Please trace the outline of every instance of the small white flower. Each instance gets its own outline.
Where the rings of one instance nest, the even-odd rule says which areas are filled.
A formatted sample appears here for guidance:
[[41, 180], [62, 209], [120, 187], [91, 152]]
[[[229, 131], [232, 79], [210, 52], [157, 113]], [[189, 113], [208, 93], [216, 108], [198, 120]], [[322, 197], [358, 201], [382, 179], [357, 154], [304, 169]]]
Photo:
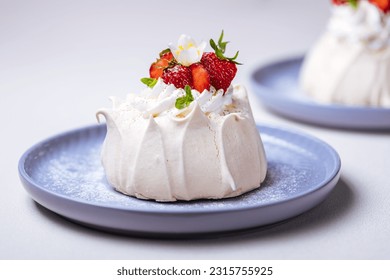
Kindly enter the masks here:
[[206, 42], [202, 42], [199, 46], [190, 36], [182, 34], [180, 37], [176, 46], [170, 42], [169, 47], [173, 55], [177, 62], [185, 66], [188, 66], [201, 60], [204, 50], [206, 46]]

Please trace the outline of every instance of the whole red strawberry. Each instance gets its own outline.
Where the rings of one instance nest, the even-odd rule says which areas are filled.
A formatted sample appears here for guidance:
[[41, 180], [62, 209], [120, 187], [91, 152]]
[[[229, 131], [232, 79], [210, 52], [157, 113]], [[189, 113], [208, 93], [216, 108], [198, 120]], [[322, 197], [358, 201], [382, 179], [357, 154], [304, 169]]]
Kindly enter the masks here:
[[228, 60], [221, 59], [217, 57], [215, 53], [211, 52], [208, 52], [203, 54], [201, 61], [201, 63], [206, 69], [210, 76], [210, 83], [214, 88], [218, 89], [222, 89], [226, 92], [236, 74], [237, 70], [235, 63]]
[[375, 5], [385, 13], [389, 12], [390, 10], [390, 0], [370, 0], [368, 1]]
[[236, 64], [241, 64], [235, 61], [237, 57], [239, 52], [236, 52], [235, 56], [230, 58], [224, 55], [228, 42], [224, 42], [223, 39], [224, 32], [222, 32], [217, 43], [216, 44], [212, 38], [210, 41], [210, 46], [214, 49], [214, 53], [212, 52], [204, 53], [201, 59], [201, 63], [210, 75], [210, 83], [216, 90], [222, 89], [226, 92], [236, 74], [237, 70]]
[[184, 89], [185, 86], [188, 85], [191, 87], [193, 86], [192, 75], [190, 68], [179, 64], [178, 64], [173, 67], [167, 68], [164, 69], [164, 70], [161, 77], [165, 84], [173, 84], [176, 88], [180, 88]]

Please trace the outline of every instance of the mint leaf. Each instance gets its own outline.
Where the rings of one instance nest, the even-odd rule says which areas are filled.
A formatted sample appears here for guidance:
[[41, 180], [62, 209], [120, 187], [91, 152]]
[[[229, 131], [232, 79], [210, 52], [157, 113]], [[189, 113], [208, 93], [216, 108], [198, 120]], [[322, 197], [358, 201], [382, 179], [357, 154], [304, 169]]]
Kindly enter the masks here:
[[193, 100], [194, 102], [194, 99], [192, 95], [191, 88], [189, 85], [186, 85], [184, 89], [185, 89], [187, 100], [191, 103]]
[[187, 106], [186, 105], [185, 97], [179, 97], [181, 98], [177, 98], [175, 103], [175, 107], [178, 109], [183, 109]]
[[194, 99], [191, 92], [191, 87], [188, 85], [186, 85], [184, 89], [186, 93], [186, 95], [178, 98], [176, 99], [175, 106], [178, 109], [184, 109], [184, 108], [189, 106]]
[[357, 8], [358, 4], [358, 0], [348, 0], [348, 2], [353, 8]]
[[151, 78], [142, 78], [141, 81], [143, 83], [149, 87], [152, 88], [156, 85], [157, 81], [157, 79]]

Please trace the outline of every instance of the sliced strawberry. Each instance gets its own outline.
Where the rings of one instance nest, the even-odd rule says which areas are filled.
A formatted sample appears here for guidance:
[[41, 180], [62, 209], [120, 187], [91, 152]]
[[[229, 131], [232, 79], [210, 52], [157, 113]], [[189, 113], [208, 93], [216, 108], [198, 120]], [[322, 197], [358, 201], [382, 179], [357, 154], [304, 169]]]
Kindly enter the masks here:
[[210, 81], [211, 85], [217, 89], [223, 89], [225, 93], [236, 74], [237, 70], [236, 64], [234, 62], [227, 60], [218, 58], [215, 53], [211, 52], [207, 52], [202, 55], [201, 63], [210, 75]]
[[340, 5], [345, 4], [349, 1], [347, 0], [332, 0], [332, 3], [335, 5]]
[[162, 76], [164, 69], [165, 69], [170, 66], [173, 62], [173, 54], [169, 51], [164, 51], [160, 53], [160, 58], [150, 66], [149, 73], [150, 73], [150, 77], [156, 79], [160, 78]]
[[160, 58], [168, 60], [170, 63], [173, 59], [173, 55], [171, 51], [167, 51], [160, 53]]
[[167, 68], [169, 64], [169, 61], [165, 59], [161, 59], [161, 58], [159, 59], [151, 65], [149, 71], [151, 79], [152, 78], [157, 79], [161, 77], [165, 68]]
[[390, 0], [370, 0], [368, 1], [375, 5], [385, 13], [389, 12], [390, 8]]
[[191, 87], [193, 86], [192, 78], [192, 74], [190, 68], [179, 64], [178, 64], [173, 67], [168, 68], [164, 69], [161, 77], [166, 84], [173, 84], [176, 88], [180, 88], [184, 89], [185, 86], [188, 85]]
[[198, 92], [202, 93], [205, 89], [208, 90], [210, 89], [210, 76], [209, 74], [203, 65], [199, 63], [197, 63], [190, 65], [190, 69], [192, 74], [193, 87], [192, 88], [197, 90]]

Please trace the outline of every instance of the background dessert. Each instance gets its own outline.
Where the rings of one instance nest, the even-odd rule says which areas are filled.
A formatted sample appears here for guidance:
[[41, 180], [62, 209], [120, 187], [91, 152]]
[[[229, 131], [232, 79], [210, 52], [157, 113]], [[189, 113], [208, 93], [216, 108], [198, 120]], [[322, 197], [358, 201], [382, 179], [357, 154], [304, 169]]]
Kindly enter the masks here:
[[107, 133], [102, 152], [102, 161], [108, 181], [119, 191], [139, 198], [163, 201], [188, 200], [206, 198], [216, 199], [235, 196], [259, 187], [266, 175], [267, 163], [262, 142], [254, 121], [245, 88], [240, 85], [230, 85], [237, 71], [236, 64], [237, 52], [234, 57], [229, 58], [224, 55], [227, 42], [223, 42], [223, 32], [217, 42], [209, 40], [214, 52], [204, 52], [206, 43], [197, 44], [191, 37], [184, 35], [180, 37], [177, 45], [171, 44], [169, 48], [161, 52], [158, 59], [150, 67], [150, 77], [141, 79], [148, 87], [140, 94], [129, 94], [125, 100], [112, 99], [114, 108], [101, 110], [96, 114], [105, 116], [107, 122]]
[[390, 30], [389, 1], [363, 0], [333, 0], [332, 13], [326, 31], [305, 58], [301, 72], [300, 80], [301, 86], [307, 94], [317, 101], [325, 103], [337, 103], [349, 105], [385, 107], [390, 107]]

